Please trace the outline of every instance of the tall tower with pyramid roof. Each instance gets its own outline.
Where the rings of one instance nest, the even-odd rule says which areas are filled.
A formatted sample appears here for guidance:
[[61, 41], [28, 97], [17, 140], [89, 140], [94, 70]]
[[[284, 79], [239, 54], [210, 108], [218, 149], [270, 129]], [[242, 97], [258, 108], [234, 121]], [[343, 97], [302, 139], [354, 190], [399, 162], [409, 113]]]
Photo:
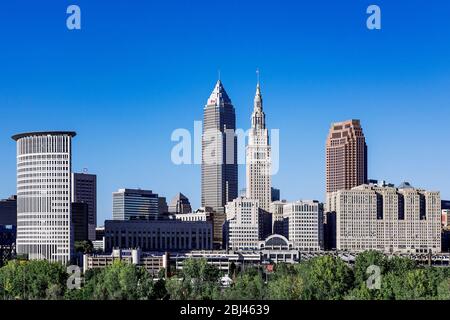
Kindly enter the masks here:
[[204, 207], [210, 207], [219, 212], [224, 212], [224, 208], [227, 203], [237, 198], [238, 192], [237, 140], [235, 133], [236, 125], [236, 121], [235, 110], [229, 97], [223, 86], [222, 82], [218, 80], [204, 108], [204, 112], [202, 142], [202, 178], [201, 205]]

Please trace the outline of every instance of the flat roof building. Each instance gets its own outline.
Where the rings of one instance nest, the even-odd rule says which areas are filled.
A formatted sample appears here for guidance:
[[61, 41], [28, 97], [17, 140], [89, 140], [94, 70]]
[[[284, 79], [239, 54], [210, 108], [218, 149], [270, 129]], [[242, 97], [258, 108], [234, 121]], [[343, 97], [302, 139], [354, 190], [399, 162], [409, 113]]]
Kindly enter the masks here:
[[202, 221], [188, 222], [176, 220], [131, 220], [127, 221], [109, 220], [105, 220], [105, 252], [111, 252], [116, 248], [139, 248], [145, 251], [170, 251], [193, 250], [211, 250], [213, 245], [213, 234], [212, 223], [207, 221]]
[[324, 246], [323, 239], [323, 205], [317, 201], [313, 200], [307, 201], [298, 201], [285, 204], [283, 210], [285, 235], [292, 243], [294, 248], [298, 249], [301, 251], [311, 251], [311, 252], [323, 250]]
[[404, 183], [397, 188], [391, 187], [382, 187], [375, 185], [363, 185], [347, 190], [337, 191], [331, 194], [329, 208], [336, 213], [336, 244], [337, 250], [345, 250], [357, 252], [373, 249], [389, 253], [438, 253], [441, 249], [441, 204], [440, 193], [413, 188], [410, 184]]
[[18, 134], [12, 137], [17, 142], [17, 236], [16, 249], [18, 254], [25, 254], [30, 259], [44, 259], [54, 262], [69, 263], [73, 256], [73, 238], [71, 205], [72, 171], [72, 139], [77, 133], [68, 131], [56, 131], [52, 132], [34, 132]]
[[326, 142], [326, 192], [328, 193], [340, 190], [347, 190], [367, 182], [368, 177], [367, 170], [367, 147], [360, 120], [349, 120], [343, 122], [333, 123], [330, 129]]
[[72, 201], [80, 203], [86, 203], [88, 207], [88, 239], [92, 241], [95, 240], [95, 229], [97, 225], [97, 177], [95, 174], [81, 173], [72, 173]]
[[160, 204], [160, 200], [157, 194], [153, 193], [151, 190], [131, 189], [119, 189], [118, 191], [113, 193], [113, 220], [150, 220], [159, 218]]
[[147, 270], [151, 275], [156, 276], [162, 270], [168, 268], [168, 255], [161, 253], [142, 252], [140, 249], [118, 249], [109, 254], [85, 254], [83, 258], [83, 270], [84, 274], [87, 270], [94, 269], [101, 269], [111, 265], [116, 261], [119, 261], [140, 266]]

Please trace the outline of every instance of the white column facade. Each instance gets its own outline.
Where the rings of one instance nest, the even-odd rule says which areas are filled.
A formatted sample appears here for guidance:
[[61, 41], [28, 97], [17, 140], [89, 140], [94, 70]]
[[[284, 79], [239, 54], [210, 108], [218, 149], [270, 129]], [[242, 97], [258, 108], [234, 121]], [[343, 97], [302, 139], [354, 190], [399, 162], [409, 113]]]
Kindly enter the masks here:
[[29, 259], [44, 259], [54, 262], [69, 263], [73, 253], [73, 242], [71, 222], [71, 161], [72, 139], [76, 134], [72, 132], [36, 132], [38, 133], [20, 134], [13, 137], [17, 142], [17, 235], [16, 248], [18, 254], [26, 254]]

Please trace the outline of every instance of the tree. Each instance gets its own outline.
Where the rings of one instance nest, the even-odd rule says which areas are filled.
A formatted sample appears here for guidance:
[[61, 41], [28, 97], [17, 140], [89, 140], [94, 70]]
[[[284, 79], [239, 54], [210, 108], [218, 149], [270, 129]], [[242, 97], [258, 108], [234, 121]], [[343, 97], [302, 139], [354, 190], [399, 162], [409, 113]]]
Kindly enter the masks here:
[[323, 256], [321, 257], [315, 258], [302, 265], [300, 271], [302, 275], [304, 283], [303, 298], [310, 300], [336, 300], [343, 299], [348, 291], [351, 289], [353, 281], [353, 275], [350, 268], [339, 258], [328, 256]]
[[154, 287], [153, 281], [149, 274], [144, 268], [131, 264], [120, 261], [115, 261], [112, 265], [95, 272], [87, 273], [85, 279], [85, 284], [79, 293], [71, 293], [77, 297], [83, 299], [106, 300], [132, 300], [153, 299], [155, 298], [153, 289]]
[[359, 254], [356, 258], [354, 268], [355, 286], [358, 287], [361, 285], [365, 284], [370, 275], [366, 272], [370, 266], [376, 266], [380, 268], [380, 273], [383, 274], [386, 272], [388, 262], [384, 254], [380, 252], [372, 250], [370, 250]]
[[268, 284], [267, 293], [269, 299], [274, 300], [297, 300], [301, 298], [303, 291], [303, 280], [301, 276], [296, 274], [292, 275], [283, 274], [285, 275], [280, 275], [275, 278], [270, 280]]
[[353, 289], [346, 295], [344, 299], [347, 300], [371, 300], [375, 299], [379, 295], [374, 295], [374, 291], [368, 288], [366, 284], [361, 284], [360, 286]]
[[74, 244], [75, 252], [79, 253], [88, 254], [93, 252], [94, 250], [93, 244], [92, 241], [88, 240], [86, 241], [76, 241]]
[[203, 300], [218, 299], [220, 296], [220, 287], [219, 283], [220, 271], [215, 267], [211, 265], [204, 259], [187, 259], [184, 263], [183, 268], [179, 275], [171, 278], [166, 281], [166, 287], [171, 299], [176, 300]]
[[436, 289], [437, 293], [438, 294], [434, 297], [437, 299], [442, 300], [450, 300], [450, 278], [446, 278], [439, 283]]
[[159, 278], [157, 279], [165, 279], [166, 275], [166, 270], [165, 268], [161, 268], [158, 273], [157, 277]]
[[0, 269], [0, 278], [3, 285], [3, 293], [4, 299], [61, 299], [64, 295], [68, 276], [63, 266], [58, 263], [53, 263], [43, 260], [21, 261], [10, 261], [7, 265]]
[[297, 269], [291, 264], [280, 263], [280, 264], [275, 265], [274, 270], [269, 279], [267, 286], [267, 298], [274, 300], [297, 300], [301, 298], [303, 291], [303, 279]]
[[417, 263], [413, 260], [409, 258], [395, 256], [391, 258], [388, 261], [387, 265], [388, 271], [398, 275], [401, 275], [408, 271], [411, 271], [417, 268]]
[[224, 299], [237, 300], [261, 300], [265, 299], [266, 295], [266, 286], [263, 279], [263, 275], [261, 270], [257, 268], [248, 268], [247, 270], [239, 274], [235, 281], [231, 287], [224, 290], [223, 295]]
[[168, 293], [166, 287], [166, 282], [164, 279], [160, 279], [154, 283], [153, 290], [153, 295], [154, 299], [165, 299], [168, 295]]
[[215, 282], [219, 280], [220, 272], [217, 268], [209, 264], [206, 259], [187, 259], [183, 266], [182, 275], [184, 278], [197, 279], [201, 281], [211, 282]]
[[429, 294], [430, 298], [435, 299], [442, 299], [446, 295], [445, 291], [448, 285], [450, 278], [450, 268], [432, 267], [428, 267], [424, 269], [426, 273], [430, 290]]
[[445, 282], [445, 277], [441, 280], [433, 279], [431, 274], [435, 271], [431, 269], [418, 268], [401, 274], [397, 274], [393, 272], [389, 272], [386, 276], [383, 277], [381, 292], [383, 299], [400, 300], [411, 300], [434, 299], [438, 297], [438, 289], [445, 297], [445, 287], [441, 284]]
[[402, 277], [402, 289], [397, 292], [396, 296], [396, 300], [412, 300], [423, 299], [427, 298], [430, 290], [429, 283], [427, 277], [426, 271], [422, 269], [418, 269], [411, 271], [407, 272], [405, 277]]
[[25, 291], [25, 275], [23, 263], [22, 264], [15, 260], [8, 262], [5, 266], [0, 269], [0, 280], [2, 289], [2, 293], [3, 299], [25, 299], [26, 296]]

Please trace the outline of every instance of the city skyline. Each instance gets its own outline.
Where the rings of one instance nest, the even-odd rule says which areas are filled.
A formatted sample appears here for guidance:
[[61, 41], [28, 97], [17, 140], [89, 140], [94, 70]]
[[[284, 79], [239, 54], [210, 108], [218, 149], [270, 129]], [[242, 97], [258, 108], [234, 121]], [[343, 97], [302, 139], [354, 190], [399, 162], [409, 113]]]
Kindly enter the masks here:
[[[58, 17], [48, 4], [31, 4], [30, 12], [21, 10], [13, 2], [5, 5], [25, 17], [18, 23], [0, 13], [0, 27], [5, 31], [15, 27], [17, 32], [4, 36], [5, 43], [12, 45], [0, 54], [3, 61], [9, 61], [0, 78], [0, 107], [4, 121], [0, 131], [0, 149], [3, 155], [0, 160], [0, 199], [16, 193], [15, 172], [15, 145], [9, 138], [16, 133], [38, 130], [74, 130], [79, 134], [74, 142], [73, 172], [82, 172], [85, 167], [98, 176], [98, 224], [112, 217], [112, 192], [120, 188], [136, 188], [149, 189], [170, 199], [180, 191], [189, 198], [194, 209], [200, 206], [200, 166], [174, 166], [170, 159], [170, 151], [174, 144], [170, 139], [171, 132], [179, 127], [193, 130], [193, 121], [201, 120], [204, 102], [216, 80], [216, 70], [221, 69], [221, 77], [235, 106], [238, 128], [247, 128], [251, 114], [255, 80], [254, 69], [260, 68], [269, 119], [267, 127], [280, 129], [280, 173], [273, 177], [273, 186], [280, 189], [282, 197], [289, 200], [306, 199], [324, 200], [325, 178], [325, 140], [331, 123], [355, 118], [361, 120], [369, 149], [369, 179], [385, 179], [397, 185], [406, 180], [414, 186], [440, 191], [443, 199], [450, 198], [447, 146], [450, 136], [445, 124], [449, 114], [449, 45], [441, 41], [450, 35], [439, 21], [445, 20], [445, 3], [439, 9], [412, 4], [405, 11], [401, 4], [380, 3], [384, 13], [383, 28], [378, 35], [364, 29], [364, 4], [344, 4], [345, 22], [332, 13], [333, 3], [327, 11], [320, 4], [299, 6], [289, 3], [290, 10], [274, 7], [275, 22], [282, 24], [267, 26], [258, 23], [259, 34], [252, 25], [257, 17], [251, 15], [248, 22], [237, 21], [251, 11], [252, 4], [244, 4], [236, 18], [236, 26], [214, 26], [214, 32], [220, 32], [230, 45], [214, 56], [206, 58], [197, 47], [211, 46], [215, 43], [207, 37], [211, 31], [200, 31], [195, 23], [197, 15], [192, 13], [181, 21], [197, 31], [180, 62], [171, 64], [173, 56], [162, 57], [172, 49], [186, 44], [175, 31], [177, 25], [170, 27], [146, 46], [133, 45], [125, 52], [111, 39], [103, 39], [99, 45], [107, 47], [96, 54], [88, 50], [98, 38], [96, 31], [106, 21], [98, 14], [104, 9], [97, 5], [81, 1], [85, 22], [79, 35], [66, 34], [63, 26], [58, 30]], [[132, 22], [131, 5], [111, 5], [112, 17], [118, 17], [121, 9], [131, 26], [115, 26], [122, 41], [133, 32], [145, 39], [154, 37], [150, 27], [136, 28], [141, 22]], [[27, 44], [19, 45], [14, 36], [28, 40], [35, 36], [48, 48], [31, 52]], [[111, 62], [124, 53], [128, 67], [119, 64], [115, 70], [110, 70]], [[245, 166], [239, 165], [239, 189], [245, 186]], [[295, 36], [291, 31], [278, 32], [291, 24], [299, 34]], [[262, 18], [267, 17], [267, 4], [261, 3]], [[299, 20], [283, 19], [291, 17], [289, 11], [298, 12]], [[408, 25], [395, 20], [409, 14]], [[133, 15], [140, 11], [153, 17], [152, 11], [133, 9]], [[66, 53], [66, 59], [51, 59], [58, 53]], [[151, 49], [159, 45], [166, 45], [152, 56]], [[172, 36], [177, 44], [162, 40], [164, 36]], [[43, 39], [39, 36], [41, 31], [52, 35]], [[32, 16], [33, 7], [43, 14]], [[242, 27], [243, 33], [229, 32]], [[335, 30], [329, 30], [334, 24], [342, 27]], [[227, 12], [237, 5], [232, 3], [230, 8], [222, 8]], [[39, 24], [40, 19], [47, 20], [48, 24]], [[32, 25], [41, 27], [30, 31]]]

